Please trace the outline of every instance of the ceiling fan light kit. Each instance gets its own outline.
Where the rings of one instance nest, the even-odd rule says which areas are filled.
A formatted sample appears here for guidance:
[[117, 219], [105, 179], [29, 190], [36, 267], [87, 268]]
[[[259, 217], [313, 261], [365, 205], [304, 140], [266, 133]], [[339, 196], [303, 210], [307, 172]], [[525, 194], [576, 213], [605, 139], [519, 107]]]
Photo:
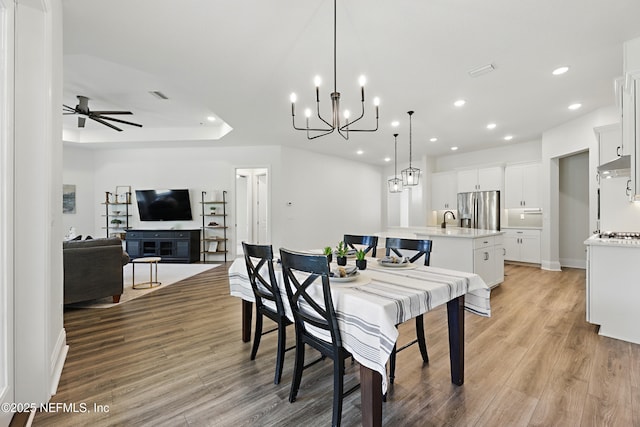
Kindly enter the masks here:
[[108, 122], [109, 121], [125, 124], [137, 127], [142, 127], [141, 124], [131, 122], [107, 116], [114, 115], [132, 115], [133, 113], [129, 111], [110, 111], [112, 110], [94, 111], [90, 110], [88, 105], [89, 97], [78, 95], [78, 103], [74, 108], [63, 104], [63, 114], [67, 115], [74, 114], [78, 114], [78, 128], [84, 128], [86, 123], [86, 117], [111, 128], [117, 131], [123, 131], [120, 128]]
[[309, 120], [311, 116], [311, 109], [305, 109], [306, 123], [306, 127], [300, 127], [296, 126], [295, 117], [295, 108], [296, 96], [293, 92], [290, 97], [291, 105], [292, 123], [294, 129], [305, 131], [308, 139], [310, 140], [330, 134], [336, 130], [345, 140], [349, 140], [349, 132], [373, 132], [378, 130], [379, 110], [379, 99], [376, 97], [374, 101], [376, 120], [375, 128], [371, 129], [355, 129], [351, 127], [364, 117], [365, 107], [364, 108], [365, 98], [364, 89], [365, 81], [364, 76], [360, 77], [361, 95], [361, 114], [355, 120], [349, 121], [351, 113], [347, 110], [341, 113], [344, 117], [344, 122], [341, 122], [340, 99], [340, 94], [337, 90], [336, 51], [336, 37], [337, 17], [336, 6], [337, 0], [334, 0], [334, 33], [333, 58], [334, 86], [333, 91], [330, 96], [332, 109], [330, 121], [324, 119], [320, 113], [320, 102], [319, 87], [321, 82], [319, 76], [315, 77], [316, 100], [316, 109], [318, 119], [323, 123], [322, 127], [310, 127]]

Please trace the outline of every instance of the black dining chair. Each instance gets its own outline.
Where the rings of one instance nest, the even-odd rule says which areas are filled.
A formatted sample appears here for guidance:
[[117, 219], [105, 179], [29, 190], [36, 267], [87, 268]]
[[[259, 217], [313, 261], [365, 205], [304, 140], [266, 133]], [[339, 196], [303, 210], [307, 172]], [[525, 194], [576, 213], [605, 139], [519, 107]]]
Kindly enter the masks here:
[[352, 249], [358, 249], [356, 245], [364, 246], [365, 255], [371, 251], [371, 256], [376, 257], [378, 240], [378, 236], [358, 235], [354, 235], [344, 234], [343, 239], [345, 245]]
[[[285, 315], [284, 302], [278, 287], [273, 264], [273, 251], [271, 245], [255, 245], [242, 242], [246, 267], [253, 292], [255, 297], [256, 311], [255, 333], [251, 353], [251, 360], [255, 360], [262, 335], [276, 331], [278, 332], [277, 344], [276, 369], [274, 383], [279, 384], [282, 374], [285, 352], [294, 348], [286, 349], [286, 327], [292, 323]], [[262, 332], [264, 315], [278, 324], [276, 328]]]
[[[343, 398], [358, 388], [359, 384], [345, 392], [343, 383], [345, 364], [344, 360], [352, 355], [342, 345], [342, 340], [330, 291], [329, 276], [329, 268], [326, 255], [314, 255], [295, 252], [280, 248], [280, 252], [285, 286], [295, 323], [296, 347], [296, 353], [293, 379], [289, 397], [289, 402], [295, 402], [298, 393], [304, 368], [305, 350], [306, 344], [320, 352], [323, 356], [333, 360], [333, 376], [334, 381], [332, 426], [339, 426], [341, 422], [342, 404]], [[324, 332], [326, 336], [319, 336]]]
[[[404, 257], [402, 250], [408, 250], [416, 252], [408, 259], [412, 263], [424, 256], [424, 266], [430, 265], [430, 256], [432, 248], [432, 240], [427, 240], [392, 238], [386, 238], [385, 247], [385, 252], [388, 257], [392, 252], [399, 257]], [[416, 339], [408, 343], [397, 349], [395, 344], [390, 357], [389, 362], [390, 366], [389, 369], [390, 373], [389, 378], [390, 383], [394, 383], [395, 374], [396, 356], [397, 352], [401, 351], [417, 343], [424, 363], [428, 363], [429, 361], [425, 336], [424, 331], [424, 319], [422, 314], [415, 318], [416, 322]]]

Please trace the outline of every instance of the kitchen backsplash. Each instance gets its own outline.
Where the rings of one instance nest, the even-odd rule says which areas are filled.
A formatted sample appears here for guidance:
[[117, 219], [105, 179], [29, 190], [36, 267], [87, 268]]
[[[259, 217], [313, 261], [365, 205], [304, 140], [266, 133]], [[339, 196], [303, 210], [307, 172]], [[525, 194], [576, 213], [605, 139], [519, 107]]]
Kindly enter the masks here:
[[504, 227], [542, 227], [542, 210], [522, 209], [508, 209], [510, 210], [505, 210], [506, 214], [507, 223], [502, 225]]

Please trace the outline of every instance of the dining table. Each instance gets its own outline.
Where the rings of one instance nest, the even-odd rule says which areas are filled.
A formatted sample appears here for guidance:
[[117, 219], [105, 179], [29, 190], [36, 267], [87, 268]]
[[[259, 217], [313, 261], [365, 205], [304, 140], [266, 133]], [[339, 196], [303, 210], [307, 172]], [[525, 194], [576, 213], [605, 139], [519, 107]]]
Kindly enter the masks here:
[[[351, 353], [360, 366], [362, 426], [382, 426], [382, 399], [387, 387], [386, 365], [399, 334], [397, 325], [446, 304], [447, 310], [451, 381], [460, 386], [464, 381], [464, 311], [487, 317], [491, 316], [490, 299], [490, 289], [479, 275], [470, 273], [406, 262], [401, 265], [391, 265], [380, 258], [367, 258], [367, 268], [343, 280], [330, 280], [331, 294], [344, 348]], [[254, 296], [246, 269], [244, 257], [235, 260], [228, 270], [230, 295], [241, 299], [242, 311], [242, 341], [249, 342], [251, 338], [251, 324]], [[284, 301], [287, 317], [294, 320], [289, 307], [281, 267], [274, 261], [277, 284]], [[338, 267], [334, 264], [330, 264], [332, 272]]]

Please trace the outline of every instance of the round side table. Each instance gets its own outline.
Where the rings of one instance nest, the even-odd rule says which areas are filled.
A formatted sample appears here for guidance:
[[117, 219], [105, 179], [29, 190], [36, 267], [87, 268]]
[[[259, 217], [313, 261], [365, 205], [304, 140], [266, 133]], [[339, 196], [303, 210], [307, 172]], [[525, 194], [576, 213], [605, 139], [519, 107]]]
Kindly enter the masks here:
[[[158, 264], [161, 260], [161, 257], [143, 257], [141, 258], [136, 258], [131, 260], [132, 266], [132, 288], [137, 289], [135, 281], [135, 265], [144, 263], [149, 264], [149, 281], [147, 282], [138, 283], [137, 286], [144, 285], [148, 285], [148, 289], [161, 284], [158, 280], [158, 276], [157, 272]], [[155, 266], [155, 279], [154, 281], [153, 276], [154, 264]]]

